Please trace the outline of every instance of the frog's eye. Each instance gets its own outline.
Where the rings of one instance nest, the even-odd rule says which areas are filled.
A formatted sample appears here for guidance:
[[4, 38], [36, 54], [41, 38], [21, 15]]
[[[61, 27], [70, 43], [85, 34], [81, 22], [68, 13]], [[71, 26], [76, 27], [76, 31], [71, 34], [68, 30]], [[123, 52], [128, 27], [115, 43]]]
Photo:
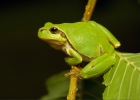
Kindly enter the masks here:
[[58, 28], [54, 27], [52, 27], [51, 29], [50, 27], [50, 32], [53, 34], [55, 34], [59, 31]]

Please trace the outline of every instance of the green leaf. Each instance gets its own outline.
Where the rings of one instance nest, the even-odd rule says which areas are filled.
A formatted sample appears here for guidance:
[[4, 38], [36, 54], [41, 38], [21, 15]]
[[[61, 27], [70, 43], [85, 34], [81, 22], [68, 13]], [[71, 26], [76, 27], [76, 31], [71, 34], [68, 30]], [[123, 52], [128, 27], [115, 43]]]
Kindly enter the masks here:
[[117, 59], [116, 63], [104, 76], [104, 80], [103, 84], [105, 84], [107, 86], [103, 94], [103, 98], [106, 100], [117, 100], [123, 99], [128, 100], [132, 99], [133, 100], [140, 100], [140, 53], [123, 53], [115, 52], [116, 54], [116, 59]]
[[63, 71], [65, 72], [62, 72], [58, 74], [54, 75], [46, 80], [46, 85], [48, 92], [48, 94], [42, 97], [41, 100], [58, 100], [60, 98], [65, 98], [67, 94], [69, 86], [69, 77], [65, 77], [64, 74], [69, 72], [67, 71]]

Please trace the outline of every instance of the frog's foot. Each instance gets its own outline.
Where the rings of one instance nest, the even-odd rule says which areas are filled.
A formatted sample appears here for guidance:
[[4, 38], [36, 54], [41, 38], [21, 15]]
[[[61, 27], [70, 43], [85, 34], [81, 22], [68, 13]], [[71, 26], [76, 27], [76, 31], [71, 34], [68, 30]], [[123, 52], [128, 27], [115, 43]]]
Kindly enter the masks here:
[[82, 79], [81, 75], [80, 74], [80, 70], [81, 72], [82, 68], [76, 66], [72, 66], [72, 68], [69, 73], [66, 73], [65, 76], [71, 76], [71, 75], [79, 78]]

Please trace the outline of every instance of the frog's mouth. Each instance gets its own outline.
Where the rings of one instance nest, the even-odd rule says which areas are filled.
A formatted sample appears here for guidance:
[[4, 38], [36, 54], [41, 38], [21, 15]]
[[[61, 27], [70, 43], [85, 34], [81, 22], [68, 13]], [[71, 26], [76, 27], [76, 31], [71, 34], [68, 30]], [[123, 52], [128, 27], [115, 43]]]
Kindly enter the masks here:
[[49, 39], [39, 38], [42, 40], [46, 42], [52, 47], [57, 50], [62, 50], [62, 48], [65, 44], [65, 42], [62, 42], [58, 40]]
[[52, 45], [56, 45], [60, 46], [64, 44], [63, 43], [57, 40], [50, 40], [52, 39], [46, 41], [46, 42]]

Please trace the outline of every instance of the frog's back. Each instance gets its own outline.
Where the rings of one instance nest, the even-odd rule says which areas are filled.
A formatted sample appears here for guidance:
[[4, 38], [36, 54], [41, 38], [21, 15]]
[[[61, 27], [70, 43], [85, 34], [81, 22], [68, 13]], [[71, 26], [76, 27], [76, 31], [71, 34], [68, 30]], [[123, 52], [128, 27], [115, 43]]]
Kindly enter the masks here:
[[[68, 40], [75, 50], [79, 52], [81, 54], [85, 56], [88, 56], [90, 58], [94, 58], [100, 55], [101, 51], [102, 52], [107, 52], [107, 49], [110, 48], [111, 45], [110, 44], [106, 37], [98, 27], [96, 24], [96, 22], [90, 21], [88, 22], [84, 22], [70, 23], [72, 24], [68, 23], [69, 24], [65, 23], [60, 25], [60, 29], [65, 29], [63, 30], [66, 34], [66, 36]], [[66, 27], [68, 28], [65, 28]], [[101, 50], [102, 48], [102, 51]]]

